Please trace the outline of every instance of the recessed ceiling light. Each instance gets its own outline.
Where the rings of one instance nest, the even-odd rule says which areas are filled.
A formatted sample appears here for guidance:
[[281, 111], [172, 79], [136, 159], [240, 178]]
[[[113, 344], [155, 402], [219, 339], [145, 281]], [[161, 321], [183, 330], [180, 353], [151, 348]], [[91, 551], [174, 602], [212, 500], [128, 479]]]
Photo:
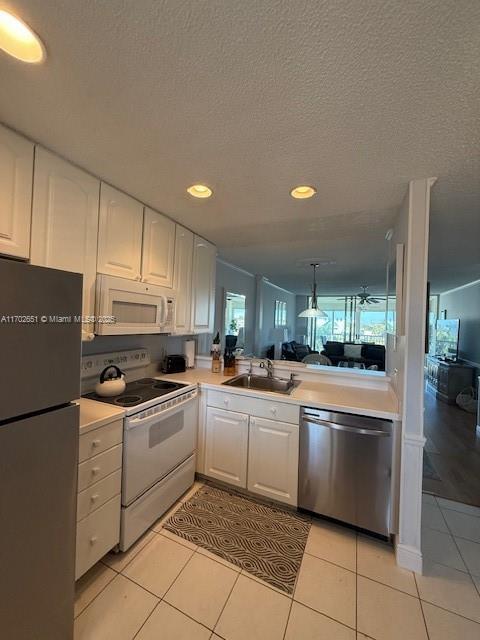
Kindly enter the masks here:
[[43, 44], [39, 37], [20, 19], [4, 10], [0, 10], [0, 49], [19, 60], [29, 63], [40, 63], [45, 59], [46, 55], [45, 49]]
[[187, 188], [187, 192], [194, 197], [199, 198], [209, 198], [212, 194], [212, 190], [208, 186], [200, 184], [195, 184]]
[[314, 187], [306, 185], [300, 185], [295, 187], [290, 191], [290, 195], [294, 198], [299, 199], [303, 199], [310, 198], [316, 194], [316, 190]]

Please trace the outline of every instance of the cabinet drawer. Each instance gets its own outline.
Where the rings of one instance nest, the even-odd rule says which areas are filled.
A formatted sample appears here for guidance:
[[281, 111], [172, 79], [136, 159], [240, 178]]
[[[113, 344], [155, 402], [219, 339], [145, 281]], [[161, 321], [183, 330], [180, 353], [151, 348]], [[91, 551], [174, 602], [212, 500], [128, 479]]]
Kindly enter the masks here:
[[123, 420], [115, 420], [115, 421], [85, 434], [80, 436], [79, 443], [79, 461], [80, 463], [122, 442], [123, 432]]
[[294, 404], [289, 404], [276, 401], [241, 395], [210, 390], [208, 392], [207, 404], [210, 406], [243, 413], [263, 418], [281, 421], [298, 425], [299, 423], [299, 406]]
[[119, 542], [120, 526], [120, 495], [117, 495], [93, 513], [77, 523], [76, 559], [75, 578], [77, 579], [82, 575]]
[[92, 485], [79, 493], [77, 499], [77, 521], [81, 520], [93, 512], [104, 504], [109, 500], [121, 492], [121, 468]]
[[120, 444], [98, 455], [93, 457], [78, 465], [78, 493], [120, 468], [122, 464], [122, 445]]

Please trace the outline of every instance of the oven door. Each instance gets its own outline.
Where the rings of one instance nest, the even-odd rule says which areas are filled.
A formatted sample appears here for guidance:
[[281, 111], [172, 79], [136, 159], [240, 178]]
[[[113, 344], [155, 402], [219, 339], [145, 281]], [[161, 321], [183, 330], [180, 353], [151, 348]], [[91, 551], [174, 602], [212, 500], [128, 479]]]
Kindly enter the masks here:
[[[96, 309], [97, 321], [95, 327], [95, 332], [100, 335], [116, 335], [165, 333], [169, 331], [173, 316], [174, 302], [171, 291], [168, 298], [164, 289], [150, 284], [100, 274], [97, 278], [97, 305]], [[114, 321], [108, 321], [111, 317]]]
[[127, 417], [125, 423], [123, 462], [122, 502], [123, 506], [127, 506], [191, 455], [195, 451], [196, 445], [197, 421], [197, 397], [179, 403], [171, 408], [154, 415], [143, 418]]

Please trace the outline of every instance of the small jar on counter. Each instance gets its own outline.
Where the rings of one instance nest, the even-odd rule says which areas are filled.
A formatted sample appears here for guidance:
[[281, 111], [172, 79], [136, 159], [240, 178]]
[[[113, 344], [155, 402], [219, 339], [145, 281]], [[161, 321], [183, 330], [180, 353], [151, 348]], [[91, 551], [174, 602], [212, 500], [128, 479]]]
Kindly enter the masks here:
[[224, 355], [224, 369], [223, 373], [227, 376], [235, 376], [237, 372], [236, 369], [236, 359], [233, 351], [226, 349]]
[[212, 358], [211, 369], [212, 373], [220, 373], [221, 371], [220, 349], [220, 345], [213, 344], [211, 354]]

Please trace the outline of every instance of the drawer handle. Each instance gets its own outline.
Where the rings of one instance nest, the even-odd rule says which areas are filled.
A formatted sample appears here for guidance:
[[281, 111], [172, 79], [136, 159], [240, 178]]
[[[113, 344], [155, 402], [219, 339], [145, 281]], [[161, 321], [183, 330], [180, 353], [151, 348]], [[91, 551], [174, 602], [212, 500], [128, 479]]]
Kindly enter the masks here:
[[277, 413], [277, 408], [273, 407], [271, 407], [271, 410], [270, 408], [272, 415], [276, 415]]
[[93, 467], [91, 471], [92, 475], [97, 475], [100, 471], [100, 467]]
[[91, 502], [95, 502], [99, 497], [99, 494], [95, 494], [91, 496]]
[[97, 447], [101, 444], [101, 440], [99, 439], [97, 439], [92, 441], [92, 447]]
[[225, 398], [224, 400], [224, 404], [227, 405], [229, 404], [229, 399]]
[[92, 536], [90, 539], [90, 543], [92, 546], [97, 542], [98, 538], [97, 536]]

